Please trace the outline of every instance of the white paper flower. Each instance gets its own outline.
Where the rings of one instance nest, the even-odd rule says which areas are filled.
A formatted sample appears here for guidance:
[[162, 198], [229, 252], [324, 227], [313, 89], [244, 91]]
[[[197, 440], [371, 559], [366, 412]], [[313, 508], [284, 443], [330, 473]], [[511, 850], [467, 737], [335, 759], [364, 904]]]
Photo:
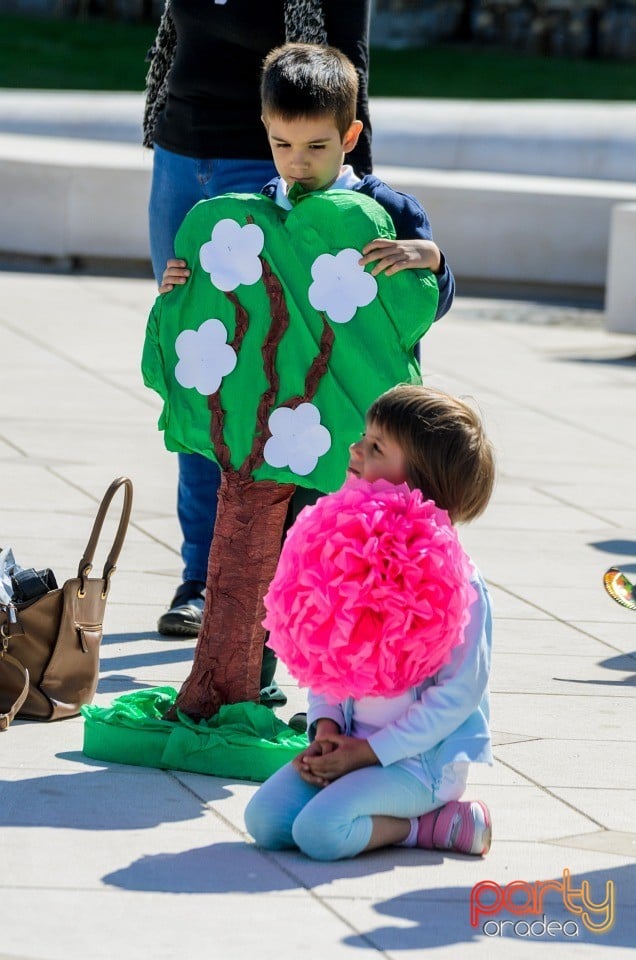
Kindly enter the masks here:
[[175, 342], [175, 349], [179, 359], [175, 369], [175, 378], [180, 385], [187, 388], [194, 388], [201, 394], [206, 396], [215, 392], [219, 387], [222, 379], [236, 367], [237, 356], [233, 348], [227, 344], [227, 331], [220, 320], [212, 318], [202, 323], [198, 330], [186, 330], [181, 332]]
[[232, 291], [242, 284], [249, 285], [256, 283], [262, 275], [262, 265], [259, 259], [264, 243], [264, 233], [257, 224], [247, 224], [241, 228], [238, 222], [229, 217], [218, 222], [212, 230], [211, 239], [200, 248], [199, 257], [202, 268], [210, 274], [211, 283], [224, 292]]
[[316, 310], [324, 311], [333, 323], [347, 323], [352, 319], [358, 308], [369, 304], [377, 295], [377, 281], [357, 262], [363, 254], [352, 248], [347, 248], [335, 255], [323, 254], [317, 257], [311, 268], [313, 280], [308, 292], [309, 301]]
[[279, 468], [289, 466], [290, 470], [300, 476], [306, 476], [314, 470], [319, 458], [331, 448], [331, 437], [329, 432], [320, 422], [320, 412], [316, 406], [310, 403], [302, 403], [295, 409], [281, 407], [273, 411], [269, 418], [268, 425], [272, 436], [267, 440], [264, 450], [264, 459], [271, 466]]

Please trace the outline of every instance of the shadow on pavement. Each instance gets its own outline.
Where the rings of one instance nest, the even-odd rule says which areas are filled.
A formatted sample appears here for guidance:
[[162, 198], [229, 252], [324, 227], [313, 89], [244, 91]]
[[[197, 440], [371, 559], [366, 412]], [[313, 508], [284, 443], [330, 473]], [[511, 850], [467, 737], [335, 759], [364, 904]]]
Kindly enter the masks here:
[[[413, 867], [423, 869], [422, 852], [399, 851], [328, 863], [310, 861], [294, 851], [262, 851], [253, 844], [237, 840], [237, 842], [222, 842], [177, 853], [144, 856], [127, 867], [103, 876], [102, 882], [111, 886], [133, 891], [203, 894], [259, 893], [313, 888], [337, 880], [394, 871], [397, 858], [402, 866], [411, 858]], [[428, 866], [440, 865], [443, 859], [436, 854], [426, 854]]]
[[[149, 630], [148, 631], [128, 632], [122, 632], [116, 633], [108, 632], [103, 635], [102, 646], [106, 646], [111, 644], [120, 643], [142, 641], [164, 641], [171, 638], [162, 637], [157, 631]], [[177, 640], [177, 646], [181, 641]]]
[[191, 648], [182, 646], [163, 650], [109, 657], [105, 656], [100, 657], [100, 672], [115, 670], [127, 670], [134, 667], [157, 666], [192, 660], [193, 652]]
[[159, 684], [150, 682], [137, 681], [132, 676], [124, 674], [110, 674], [106, 677], [102, 677], [99, 681], [97, 689], [97, 693], [102, 694], [109, 694], [115, 697], [134, 690], [151, 689]]
[[[614, 539], [603, 541], [589, 542], [588, 545], [598, 550], [606, 553], [615, 555], [636, 557], [636, 540]], [[626, 570], [636, 570], [636, 564], [631, 567], [627, 567], [621, 564], [621, 569]]]
[[[400, 924], [379, 927], [343, 939], [348, 946], [368, 949], [369, 940], [379, 949], [387, 952], [421, 949], [479, 940], [500, 939], [528, 941], [550, 945], [569, 943], [586, 944], [600, 948], [633, 946], [636, 941], [636, 911], [632, 908], [636, 891], [636, 864], [613, 869], [594, 871], [571, 877], [572, 887], [581, 887], [581, 881], [588, 881], [590, 902], [601, 903], [608, 892], [607, 881], [614, 882], [613, 909], [610, 903], [604, 911], [590, 911], [592, 921], [602, 922], [604, 917], [615, 922], [606, 933], [595, 933], [587, 928], [581, 916], [565, 908], [562, 893], [550, 890], [545, 896], [540, 914], [524, 913], [521, 907], [516, 915], [503, 908], [495, 914], [478, 918], [477, 927], [470, 926], [471, 887], [454, 887], [417, 890], [376, 904], [372, 908], [383, 916], [396, 918]], [[521, 905], [527, 902], [525, 889], [519, 889], [514, 899]], [[567, 933], [561, 932], [553, 925], [553, 937], [548, 934], [549, 921], [557, 921]], [[563, 876], [553, 878], [557, 883], [563, 881]], [[575, 897], [575, 907], [580, 905], [580, 899]], [[404, 921], [411, 923], [411, 927], [404, 927]], [[484, 923], [489, 923], [484, 932]]]
[[556, 358], [561, 362], [587, 364], [607, 365], [618, 366], [634, 366], [636, 363], [636, 354], [630, 354], [625, 356], [611, 357], [567, 357]]
[[[102, 769], [26, 778], [0, 783], [0, 826], [23, 827], [44, 827], [83, 830], [129, 830], [153, 828], [161, 824], [197, 819], [205, 815], [205, 802], [199, 799], [175, 777], [168, 772], [149, 768], [112, 764]], [[219, 783], [211, 784], [207, 802], [227, 799], [233, 792]], [[77, 759], [76, 754], [66, 754], [68, 758]]]
[[[632, 671], [636, 671], [636, 652], [629, 654], [620, 654], [599, 662], [598, 666], [612, 670], [618, 670], [626, 672]], [[636, 686], [636, 672], [619, 680], [586, 680], [570, 678], [556, 677], [554, 679], [559, 681], [577, 684], [584, 684], [610, 686]]]

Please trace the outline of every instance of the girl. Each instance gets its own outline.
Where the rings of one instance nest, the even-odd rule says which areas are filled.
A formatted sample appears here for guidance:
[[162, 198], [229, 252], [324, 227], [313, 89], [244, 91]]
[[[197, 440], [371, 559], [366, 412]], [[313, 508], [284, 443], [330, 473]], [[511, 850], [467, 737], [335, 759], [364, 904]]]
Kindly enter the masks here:
[[[448, 662], [432, 676], [397, 696], [347, 697], [337, 704], [309, 689], [308, 728], [310, 746], [258, 788], [245, 812], [246, 827], [258, 845], [268, 849], [298, 848], [313, 859], [336, 860], [388, 845], [417, 846], [484, 856], [490, 847], [491, 823], [487, 806], [479, 801], [462, 801], [470, 762], [492, 762], [489, 728], [488, 683], [491, 647], [491, 613], [487, 590], [479, 573], [471, 566], [472, 601], [463, 641], [454, 645]], [[494, 485], [494, 455], [476, 412], [464, 402], [426, 386], [399, 386], [382, 395], [368, 410], [365, 435], [350, 447], [349, 475], [369, 482], [382, 480], [420, 490], [448, 514], [453, 523], [472, 520], [485, 510]], [[269, 641], [276, 647], [275, 633]]]

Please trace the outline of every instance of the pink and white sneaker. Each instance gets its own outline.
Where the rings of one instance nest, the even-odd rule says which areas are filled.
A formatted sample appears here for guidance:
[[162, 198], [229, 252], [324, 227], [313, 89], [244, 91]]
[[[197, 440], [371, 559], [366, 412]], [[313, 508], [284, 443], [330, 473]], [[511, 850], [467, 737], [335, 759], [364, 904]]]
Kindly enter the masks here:
[[489, 851], [491, 844], [491, 818], [487, 805], [480, 801], [450, 801], [443, 806], [419, 817], [417, 846], [426, 849], [438, 849], [483, 857]]

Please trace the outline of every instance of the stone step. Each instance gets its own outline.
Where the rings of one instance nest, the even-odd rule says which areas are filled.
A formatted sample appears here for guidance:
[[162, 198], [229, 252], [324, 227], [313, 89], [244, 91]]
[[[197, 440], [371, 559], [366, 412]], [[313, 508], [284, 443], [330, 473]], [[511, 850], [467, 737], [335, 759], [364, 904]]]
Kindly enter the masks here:
[[[418, 196], [430, 215], [436, 239], [445, 251], [459, 279], [479, 283], [529, 286], [541, 290], [574, 288], [598, 294], [604, 285], [612, 208], [617, 204], [636, 202], [636, 183], [587, 179], [412, 168], [401, 166], [379, 166], [376, 173], [397, 189]], [[40, 257], [148, 261], [147, 212], [152, 154], [136, 144], [0, 133], [0, 254]]]
[[[441, 169], [457, 169], [627, 181], [636, 180], [636, 105], [612, 102], [423, 100], [402, 98], [370, 98], [375, 163]], [[0, 90], [0, 132], [140, 143], [143, 108], [143, 93], [11, 90]]]

